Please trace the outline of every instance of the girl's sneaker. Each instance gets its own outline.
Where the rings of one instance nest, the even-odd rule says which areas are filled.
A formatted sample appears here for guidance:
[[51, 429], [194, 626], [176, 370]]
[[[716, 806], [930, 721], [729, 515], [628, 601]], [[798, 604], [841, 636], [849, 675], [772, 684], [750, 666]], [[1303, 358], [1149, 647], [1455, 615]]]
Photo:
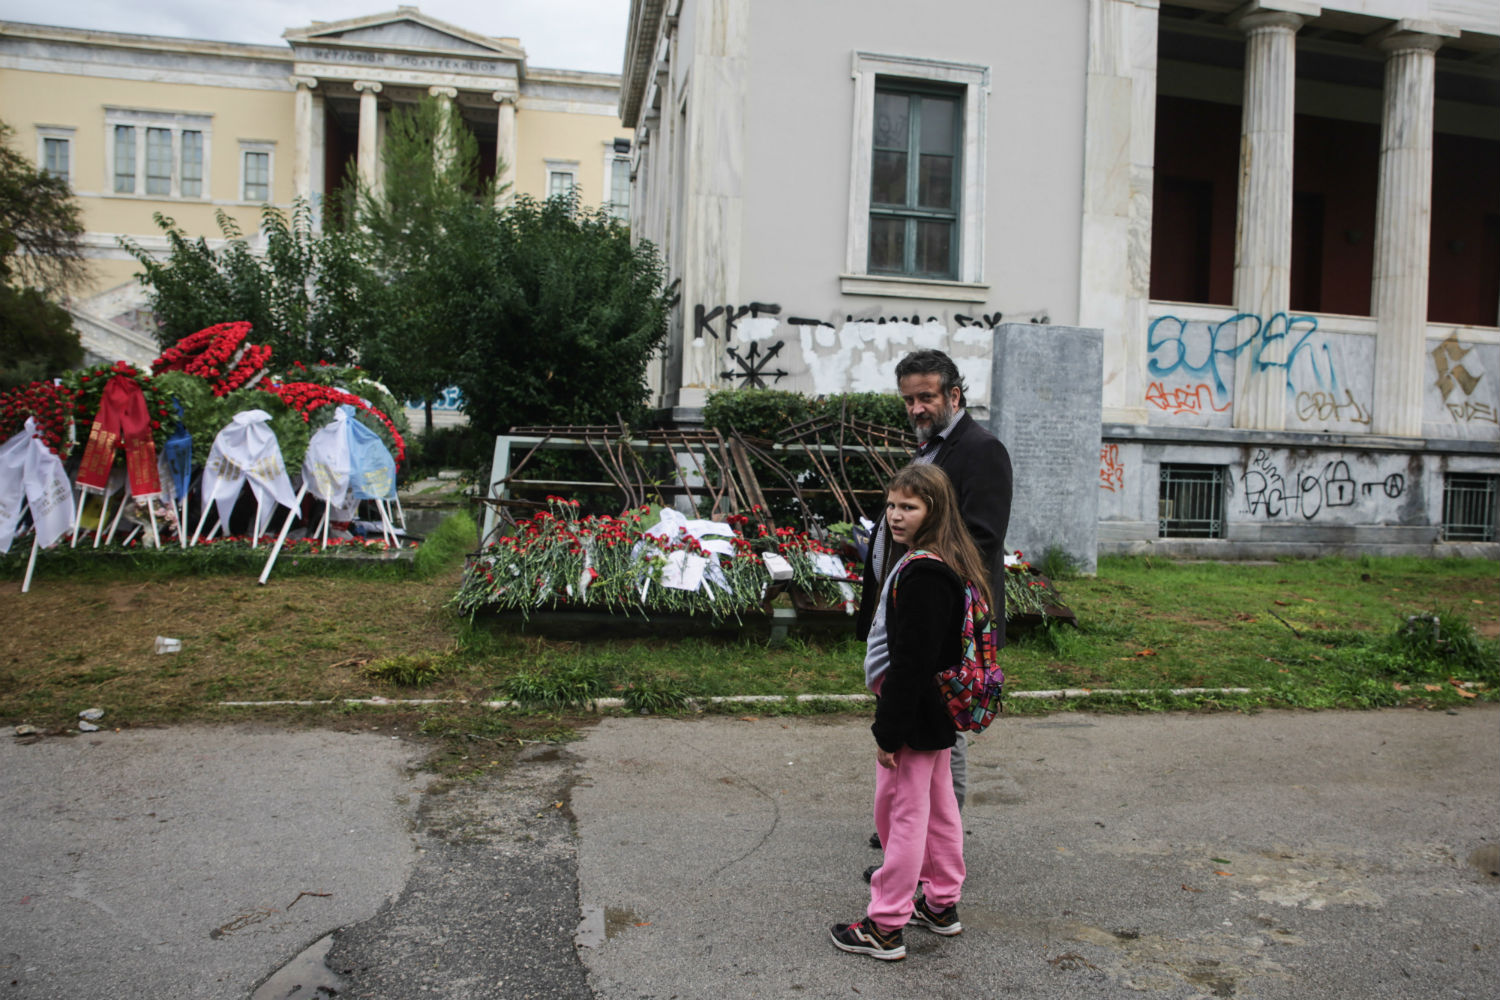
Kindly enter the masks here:
[[914, 901], [914, 911], [910, 922], [918, 924], [939, 935], [950, 936], [961, 934], [963, 928], [958, 918], [956, 903], [941, 911], [934, 911], [929, 908], [924, 896], [919, 894]]
[[867, 917], [858, 922], [847, 924], [836, 924], [831, 929], [831, 937], [836, 947], [847, 952], [869, 955], [874, 958], [888, 961], [905, 959], [906, 953], [902, 930], [898, 929], [891, 932], [881, 932]]

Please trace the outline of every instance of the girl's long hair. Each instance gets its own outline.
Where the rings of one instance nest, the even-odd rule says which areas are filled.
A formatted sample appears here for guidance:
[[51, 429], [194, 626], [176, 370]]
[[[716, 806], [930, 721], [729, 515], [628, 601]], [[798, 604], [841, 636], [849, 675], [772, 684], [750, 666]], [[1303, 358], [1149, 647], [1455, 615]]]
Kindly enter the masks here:
[[981, 591], [991, 609], [995, 608], [991, 581], [980, 553], [960, 515], [956, 493], [950, 479], [942, 469], [932, 464], [907, 465], [898, 471], [887, 486], [887, 493], [900, 492], [920, 498], [927, 505], [928, 512], [912, 541], [911, 548], [929, 551], [937, 555], [963, 579], [974, 583]]

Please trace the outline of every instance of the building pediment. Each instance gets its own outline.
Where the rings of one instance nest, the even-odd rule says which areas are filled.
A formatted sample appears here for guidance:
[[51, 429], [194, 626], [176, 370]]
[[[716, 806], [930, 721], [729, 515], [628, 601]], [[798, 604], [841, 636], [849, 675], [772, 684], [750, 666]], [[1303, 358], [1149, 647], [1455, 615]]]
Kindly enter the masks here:
[[305, 28], [288, 29], [283, 36], [295, 50], [318, 49], [418, 53], [495, 60], [524, 60], [524, 50], [512, 41], [484, 36], [423, 14], [416, 7], [401, 7], [396, 11], [333, 22], [316, 22]]

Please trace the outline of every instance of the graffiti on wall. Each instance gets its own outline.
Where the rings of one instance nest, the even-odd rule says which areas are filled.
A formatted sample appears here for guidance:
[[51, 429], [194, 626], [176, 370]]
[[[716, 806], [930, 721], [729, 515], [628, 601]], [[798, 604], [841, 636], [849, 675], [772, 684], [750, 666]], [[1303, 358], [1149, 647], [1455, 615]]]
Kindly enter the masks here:
[[1298, 392], [1295, 410], [1299, 419], [1305, 422], [1315, 420], [1321, 422], [1347, 421], [1367, 425], [1372, 421], [1369, 409], [1357, 401], [1350, 390], [1344, 388], [1341, 399], [1337, 393], [1322, 390]]
[[952, 356], [969, 388], [973, 406], [987, 406], [992, 362], [992, 331], [1003, 322], [1050, 323], [1048, 310], [1014, 313], [882, 315], [877, 309], [862, 317], [851, 313], [825, 319], [792, 314], [779, 303], [754, 301], [747, 304], [700, 304], [693, 308], [693, 340], [699, 344], [713, 344], [722, 361], [712, 370], [715, 378], [739, 387], [767, 388], [789, 379], [793, 387], [819, 395], [853, 391], [890, 391], [894, 365], [907, 352], [926, 348], [940, 348]]
[[1478, 354], [1472, 346], [1465, 346], [1458, 341], [1456, 333], [1452, 333], [1431, 352], [1437, 376], [1435, 385], [1442, 397], [1444, 405], [1454, 420], [1463, 423], [1479, 422], [1500, 423], [1494, 405], [1473, 398], [1485, 373], [1480, 365]]
[[1150, 383], [1145, 397], [1146, 401], [1171, 414], [1218, 412], [1224, 412], [1231, 408], [1228, 402], [1218, 405], [1215, 401], [1212, 387], [1205, 383], [1187, 386], [1180, 386], [1169, 389], [1160, 381]]
[[720, 377], [729, 380], [740, 379], [740, 388], [768, 388], [766, 378], [769, 377], [774, 382], [786, 377], [789, 373], [783, 369], [772, 371], [767, 370], [767, 366], [780, 352], [785, 345], [784, 341], [779, 340], [768, 347], [764, 354], [760, 354], [760, 341], [752, 342], [745, 354], [741, 355], [734, 345], [726, 346], [726, 353], [739, 366], [737, 370], [727, 370], [720, 373]]
[[[1220, 366], [1244, 355], [1257, 372], [1279, 369], [1286, 372], [1287, 389], [1296, 391], [1291, 372], [1300, 360], [1306, 364], [1320, 388], [1337, 387], [1337, 373], [1326, 343], [1312, 341], [1319, 324], [1314, 316], [1277, 313], [1266, 319], [1251, 313], [1240, 313], [1218, 323], [1187, 321], [1171, 315], [1153, 319], [1148, 328], [1148, 370], [1155, 377], [1183, 375], [1209, 382], [1220, 395], [1229, 390]], [[1287, 346], [1284, 360], [1265, 357], [1269, 349], [1284, 342]]]
[[1353, 477], [1347, 459], [1336, 459], [1325, 462], [1320, 471], [1283, 469], [1279, 461], [1266, 450], [1260, 449], [1246, 468], [1241, 482], [1246, 514], [1269, 519], [1300, 514], [1305, 520], [1312, 520], [1325, 510], [1349, 507], [1366, 498], [1400, 499], [1407, 487], [1402, 473], [1391, 473], [1379, 479], [1360, 481]]
[[1101, 447], [1100, 458], [1100, 488], [1112, 492], [1117, 492], [1123, 490], [1124, 482], [1124, 469], [1119, 456], [1119, 446], [1115, 444], [1109, 444]]

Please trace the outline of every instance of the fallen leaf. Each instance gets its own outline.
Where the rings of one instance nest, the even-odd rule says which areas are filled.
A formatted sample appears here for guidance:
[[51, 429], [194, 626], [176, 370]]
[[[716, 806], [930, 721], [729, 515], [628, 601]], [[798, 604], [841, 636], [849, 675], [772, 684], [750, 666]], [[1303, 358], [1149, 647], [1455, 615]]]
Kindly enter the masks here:
[[1444, 690], [1443, 685], [1433, 684], [1423, 684], [1424, 689], [1430, 692], [1436, 692]]
[[1475, 698], [1478, 696], [1473, 692], [1469, 691], [1464, 688], [1463, 683], [1455, 678], [1450, 678], [1449, 683], [1454, 686], [1460, 696], [1466, 698]]
[[562, 801], [557, 801], [553, 803], [553, 808], [557, 809], [561, 809], [564, 804]]
[[1139, 651], [1134, 655], [1137, 657], [1156, 656], [1154, 649], [1146, 648]]
[[1232, 877], [1232, 873], [1227, 871], [1219, 870], [1215, 870], [1214, 874], [1221, 876], [1228, 876]]
[[1409, 690], [1411, 686], [1403, 684], [1399, 682], [1394, 682], [1393, 685], [1394, 689], [1398, 691], [1402, 691]]
[[1306, 598], [1302, 598], [1303, 601], [1307, 603], [1316, 603], [1315, 599]]
[[634, 925], [638, 927], [651, 926], [650, 922], [638, 922]]
[[1475, 604], [1481, 604], [1486, 603], [1480, 599], [1471, 599], [1471, 602]]
[[1289, 606], [1288, 602], [1278, 600], [1274, 600], [1273, 603], [1279, 606]]
[[758, 717], [752, 716], [743, 716], [739, 717], [739, 721], [752, 722], [759, 721]]
[[1237, 620], [1249, 622], [1255, 621], [1255, 616], [1248, 613], [1239, 613], [1235, 616]]
[[1198, 893], [1201, 893], [1203, 890], [1187, 886], [1186, 884], [1182, 884], [1181, 888], [1186, 891]]
[[1226, 865], [1233, 863], [1228, 859], [1215, 857], [1210, 859], [1212, 861], [1219, 864]]

